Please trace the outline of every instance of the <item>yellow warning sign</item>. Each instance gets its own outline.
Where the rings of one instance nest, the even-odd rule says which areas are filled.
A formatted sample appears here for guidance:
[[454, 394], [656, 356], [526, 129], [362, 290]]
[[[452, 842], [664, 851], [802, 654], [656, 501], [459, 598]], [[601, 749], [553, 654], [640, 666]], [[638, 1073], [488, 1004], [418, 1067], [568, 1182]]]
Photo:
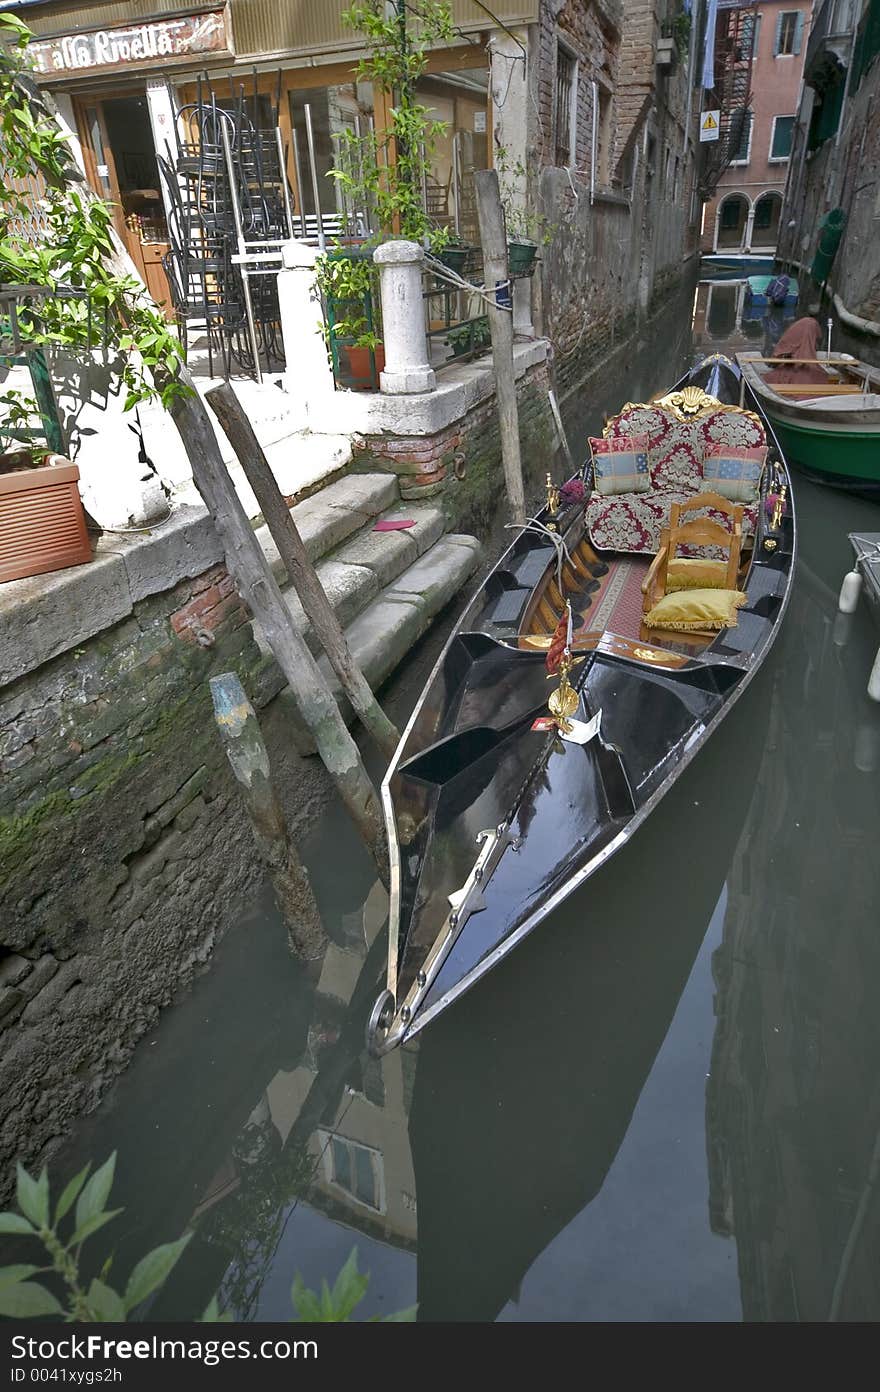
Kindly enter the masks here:
[[700, 142], [719, 140], [720, 110], [707, 110], [702, 113], [700, 121]]

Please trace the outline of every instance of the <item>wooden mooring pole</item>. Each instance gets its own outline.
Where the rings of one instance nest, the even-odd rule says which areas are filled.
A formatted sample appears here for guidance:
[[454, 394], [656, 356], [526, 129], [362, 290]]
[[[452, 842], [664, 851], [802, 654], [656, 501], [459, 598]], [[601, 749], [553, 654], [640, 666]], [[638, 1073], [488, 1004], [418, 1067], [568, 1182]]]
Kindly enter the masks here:
[[484, 267], [483, 278], [487, 293], [491, 298], [488, 309], [497, 397], [503, 468], [512, 521], [521, 525], [525, 523], [526, 517], [519, 434], [513, 354], [513, 316], [511, 308], [503, 308], [497, 302], [496, 287], [506, 283], [508, 287], [507, 302], [512, 307], [508, 269], [507, 243], [497, 170], [481, 170], [473, 172]]
[[192, 390], [187, 396], [175, 396], [168, 407], [188, 453], [196, 485], [213, 518], [224, 547], [227, 566], [244, 601], [259, 622], [294, 697], [299, 712], [314, 740], [321, 758], [358, 829], [375, 860], [383, 883], [388, 885], [389, 875], [387, 838], [378, 797], [336, 703], [313, 656], [294, 623], [228, 473], [206, 407], [196, 393], [188, 369], [180, 369], [180, 380]]
[[280, 912], [286, 924], [290, 946], [297, 955], [311, 961], [324, 955], [328, 942], [307, 872], [292, 841], [278, 796], [272, 781], [268, 754], [255, 712], [236, 674], [228, 672], [209, 678], [215, 718], [231, 766], [241, 790], [259, 855], [269, 871]]
[[236, 454], [256, 497], [289, 578], [338, 679], [354, 710], [386, 758], [392, 757], [399, 742], [400, 734], [385, 714], [352, 654], [336, 614], [321, 584], [292, 516], [253, 429], [231, 385], [225, 382], [206, 392], [206, 400], [217, 417]]

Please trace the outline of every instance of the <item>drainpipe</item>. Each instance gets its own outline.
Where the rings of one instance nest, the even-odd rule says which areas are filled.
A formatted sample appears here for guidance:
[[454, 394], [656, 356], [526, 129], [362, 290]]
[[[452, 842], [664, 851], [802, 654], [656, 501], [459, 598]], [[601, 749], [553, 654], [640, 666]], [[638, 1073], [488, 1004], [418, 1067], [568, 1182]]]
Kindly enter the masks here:
[[[847, 105], [851, 83], [854, 54], [856, 42], [856, 27], [854, 23], [850, 43], [849, 58], [843, 96], [841, 106], [841, 115], [835, 135], [834, 145], [835, 155], [829, 162], [829, 170], [831, 174], [831, 188], [835, 186], [838, 173], [838, 165], [837, 152], [839, 148], [843, 127], [847, 114]], [[837, 206], [837, 197], [829, 199], [831, 206]]]

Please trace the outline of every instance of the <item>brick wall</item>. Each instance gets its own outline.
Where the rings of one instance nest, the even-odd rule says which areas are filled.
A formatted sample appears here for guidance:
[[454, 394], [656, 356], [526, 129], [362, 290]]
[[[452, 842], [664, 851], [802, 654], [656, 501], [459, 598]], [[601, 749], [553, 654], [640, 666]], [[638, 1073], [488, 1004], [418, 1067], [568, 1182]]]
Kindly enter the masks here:
[[[214, 723], [207, 679], [213, 672], [235, 669], [253, 692], [271, 675], [254, 641], [247, 615], [222, 565], [138, 603], [126, 619], [1, 689], [0, 694], [0, 1013], [0, 1188], [7, 1186], [15, 1158], [40, 1164], [75, 1119], [95, 1106], [161, 1008], [191, 982], [234, 913], [237, 900], [261, 879], [251, 837]], [[320, 769], [286, 752], [284, 788], [297, 791], [297, 816], [310, 818], [327, 789]], [[265, 728], [277, 762], [278, 744], [271, 719]]]
[[[430, 436], [365, 436], [360, 442], [360, 462], [367, 468], [391, 468], [398, 474], [402, 498], [412, 500], [434, 497], [442, 504], [447, 517], [447, 529], [487, 535], [503, 489], [503, 470], [497, 408], [494, 393], [467, 412], [461, 420]], [[524, 475], [528, 484], [541, 478], [550, 465], [557, 444], [547, 394], [550, 383], [548, 364], [543, 362], [527, 370], [517, 383], [520, 440]]]
[[[543, 6], [532, 50], [537, 95], [530, 130], [531, 201], [553, 228], [552, 240], [541, 250], [538, 321], [555, 349], [557, 382], [561, 396], [571, 391], [598, 366], [602, 354], [616, 347], [651, 311], [658, 292], [665, 295], [670, 279], [683, 276], [686, 258], [696, 250], [696, 230], [690, 227], [690, 198], [693, 180], [692, 161], [683, 162], [687, 59], [680, 59], [672, 72], [660, 73], [655, 64], [655, 42], [668, 7], [664, 0], [637, 0], [633, 3], [584, 5], [572, 0], [552, 0]], [[554, 167], [553, 108], [557, 51], [560, 41], [577, 56], [578, 76], [576, 160], [571, 169]], [[600, 90], [602, 143], [595, 182], [592, 186], [593, 81]]]

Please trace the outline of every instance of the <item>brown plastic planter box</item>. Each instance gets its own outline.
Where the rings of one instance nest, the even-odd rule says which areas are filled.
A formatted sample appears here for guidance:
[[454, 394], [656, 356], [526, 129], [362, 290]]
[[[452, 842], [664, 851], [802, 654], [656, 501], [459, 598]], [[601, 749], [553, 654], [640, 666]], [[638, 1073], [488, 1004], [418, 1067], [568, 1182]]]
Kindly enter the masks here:
[[92, 554], [83, 508], [77, 485], [79, 474], [77, 466], [59, 455], [50, 455], [44, 465], [4, 472], [0, 463], [0, 582], [53, 571], [90, 561]]

